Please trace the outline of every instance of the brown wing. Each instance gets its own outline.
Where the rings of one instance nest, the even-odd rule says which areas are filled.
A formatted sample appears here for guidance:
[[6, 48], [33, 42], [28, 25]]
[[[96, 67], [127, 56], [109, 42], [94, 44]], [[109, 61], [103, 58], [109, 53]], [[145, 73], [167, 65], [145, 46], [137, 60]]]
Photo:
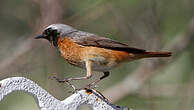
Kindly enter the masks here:
[[130, 47], [126, 44], [118, 42], [114, 40], [109, 39], [104, 37], [100, 37], [96, 35], [91, 35], [89, 36], [81, 36], [74, 38], [76, 37], [71, 37], [73, 41], [80, 45], [85, 46], [91, 46], [103, 48], [116, 50], [129, 52], [130, 53], [144, 53], [145, 51], [146, 50], [134, 48]]

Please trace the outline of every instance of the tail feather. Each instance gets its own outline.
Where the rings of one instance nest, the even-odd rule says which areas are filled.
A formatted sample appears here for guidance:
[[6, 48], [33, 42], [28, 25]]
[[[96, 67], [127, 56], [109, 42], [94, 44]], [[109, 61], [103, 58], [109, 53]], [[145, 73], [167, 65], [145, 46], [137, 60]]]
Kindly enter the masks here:
[[169, 57], [173, 54], [170, 52], [145, 52], [144, 54], [144, 58], [155, 57]]

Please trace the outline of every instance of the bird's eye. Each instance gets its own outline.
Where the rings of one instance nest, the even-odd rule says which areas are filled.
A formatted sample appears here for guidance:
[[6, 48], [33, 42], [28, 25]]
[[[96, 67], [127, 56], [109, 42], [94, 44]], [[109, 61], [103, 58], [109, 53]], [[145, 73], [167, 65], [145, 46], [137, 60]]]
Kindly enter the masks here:
[[48, 35], [52, 32], [51, 28], [46, 29], [43, 33], [43, 34]]
[[57, 30], [53, 30], [52, 33], [52, 34], [56, 35], [57, 34]]
[[57, 33], [57, 30], [54, 30], [51, 32], [56, 33]]
[[57, 30], [49, 28], [47, 29], [43, 32], [44, 35], [49, 36], [56, 36], [60, 33], [57, 32]]
[[51, 33], [52, 31], [51, 27], [50, 29], [49, 27], [46, 31], [47, 34]]

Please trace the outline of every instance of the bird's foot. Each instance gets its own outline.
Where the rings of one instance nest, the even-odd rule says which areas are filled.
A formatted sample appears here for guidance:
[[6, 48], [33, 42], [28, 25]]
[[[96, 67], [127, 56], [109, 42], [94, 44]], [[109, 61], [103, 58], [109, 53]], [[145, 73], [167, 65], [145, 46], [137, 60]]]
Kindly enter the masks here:
[[49, 79], [54, 80], [55, 80], [59, 83], [63, 83], [68, 82], [72, 79], [70, 78], [60, 79], [55, 75], [51, 76], [50, 75]]
[[57, 78], [56, 77], [56, 81], [60, 83], [69, 83], [70, 79], [68, 78], [61, 79]]
[[49, 79], [55, 80], [59, 83], [66, 83], [70, 86], [72, 87], [73, 91], [69, 91], [69, 93], [74, 93], [80, 90], [81, 89], [77, 89], [71, 82], [70, 84], [71, 78], [60, 79], [56, 77], [58, 76], [54, 75], [52, 76], [50, 76]]

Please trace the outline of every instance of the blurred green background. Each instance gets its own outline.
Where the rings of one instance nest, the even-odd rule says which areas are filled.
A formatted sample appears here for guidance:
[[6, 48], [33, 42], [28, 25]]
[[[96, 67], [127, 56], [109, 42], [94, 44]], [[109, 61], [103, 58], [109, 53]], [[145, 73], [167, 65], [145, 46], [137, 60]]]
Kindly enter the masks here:
[[[38, 40], [32, 39], [37, 35], [47, 26], [54, 23], [64, 23], [81, 30], [90, 32], [126, 43], [133, 47], [143, 48], [148, 50], [157, 51], [173, 51], [173, 56], [169, 58], [151, 59], [144, 59], [128, 63], [125, 63], [111, 71], [111, 75], [106, 79], [100, 82], [97, 89], [114, 104], [130, 107], [136, 110], [194, 110], [194, 59], [193, 61], [194, 53], [193, 51], [194, 47], [194, 0], [1, 0], [0, 7], [0, 80], [8, 77], [17, 76], [21, 76], [26, 77], [34, 81], [51, 94], [58, 99], [62, 100], [71, 95], [68, 91], [72, 89], [66, 84], [60, 84], [55, 81], [48, 78], [54, 73], [61, 78], [76, 77], [85, 75], [85, 71], [79, 68], [67, 64], [52, 45], [45, 40]], [[0, 110], [39, 110], [34, 100], [31, 96], [21, 92], [16, 92], [3, 99], [0, 103]], [[102, 73], [95, 72], [94, 77], [90, 80], [86, 81], [74, 81], [73, 83], [79, 88], [83, 87], [88, 83], [95, 80], [95, 76], [100, 77]]]

